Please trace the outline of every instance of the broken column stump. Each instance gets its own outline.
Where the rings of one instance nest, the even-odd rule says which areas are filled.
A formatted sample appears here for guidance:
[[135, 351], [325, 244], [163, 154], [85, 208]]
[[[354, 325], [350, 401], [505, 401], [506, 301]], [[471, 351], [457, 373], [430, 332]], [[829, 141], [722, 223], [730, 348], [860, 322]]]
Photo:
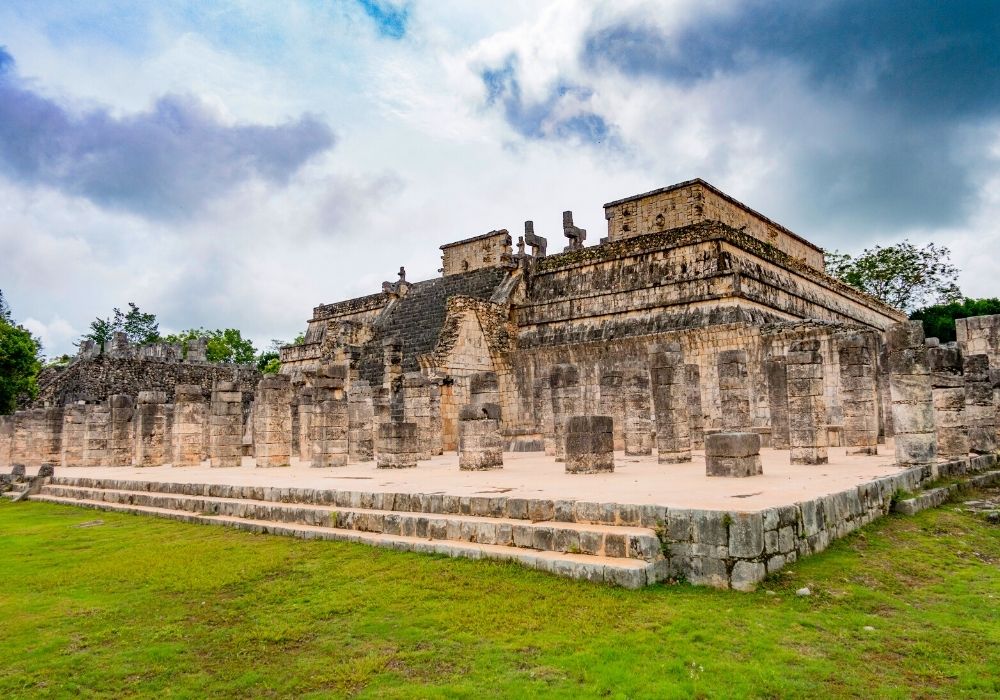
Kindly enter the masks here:
[[460, 410], [459, 421], [459, 466], [461, 470], [486, 470], [501, 469], [503, 465], [502, 444], [499, 421], [490, 416], [490, 408], [479, 405], [466, 405]]
[[416, 422], [388, 422], [378, 425], [377, 456], [376, 468], [385, 469], [412, 468], [417, 466], [418, 447], [417, 428]]
[[828, 464], [827, 414], [823, 382], [823, 364], [817, 339], [793, 342], [786, 357], [789, 423], [790, 460], [792, 464]]
[[609, 416], [577, 415], [568, 417], [565, 423], [565, 472], [570, 473], [589, 473], [614, 472], [614, 464], [613, 419]]
[[706, 476], [735, 477], [746, 477], [759, 475], [763, 473], [760, 455], [760, 435], [752, 432], [721, 432], [707, 435], [705, 439], [706, 469]]

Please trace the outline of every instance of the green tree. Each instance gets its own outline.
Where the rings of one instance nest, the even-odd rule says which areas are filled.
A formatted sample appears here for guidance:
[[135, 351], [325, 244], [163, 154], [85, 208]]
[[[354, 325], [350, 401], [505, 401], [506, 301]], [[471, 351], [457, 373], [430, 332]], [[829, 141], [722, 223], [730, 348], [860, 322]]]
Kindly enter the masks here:
[[950, 263], [950, 252], [948, 248], [931, 243], [920, 248], [905, 240], [898, 244], [884, 247], [877, 245], [864, 251], [856, 257], [836, 251], [826, 253], [826, 268], [828, 273], [892, 306], [909, 312], [928, 303], [945, 304], [958, 301], [962, 296], [957, 283], [958, 269]]
[[952, 302], [925, 307], [914, 312], [910, 315], [910, 319], [922, 321], [926, 337], [936, 337], [943, 343], [950, 342], [956, 340], [956, 330], [955, 319], [984, 315], [1000, 314], [1000, 299], [996, 298], [974, 299], [966, 298], [958, 302]]
[[158, 324], [155, 314], [142, 312], [134, 302], [129, 302], [129, 311], [125, 314], [118, 308], [114, 308], [112, 316], [105, 318], [96, 318], [90, 325], [90, 331], [82, 337], [82, 340], [93, 340], [98, 346], [102, 348], [111, 341], [115, 333], [123, 332], [130, 343], [134, 345], [143, 345], [156, 342], [161, 339], [158, 330]]
[[206, 359], [211, 362], [220, 362], [236, 364], [254, 364], [257, 360], [256, 349], [251, 340], [243, 338], [240, 329], [223, 329], [209, 330], [202, 328], [198, 328], [167, 335], [161, 339], [166, 342], [183, 344], [183, 352], [186, 357], [188, 345], [191, 341], [202, 338], [206, 340]]
[[41, 343], [26, 329], [16, 324], [9, 309], [0, 292], [0, 415], [15, 412], [20, 398], [34, 399], [37, 395], [37, 378], [41, 365]]

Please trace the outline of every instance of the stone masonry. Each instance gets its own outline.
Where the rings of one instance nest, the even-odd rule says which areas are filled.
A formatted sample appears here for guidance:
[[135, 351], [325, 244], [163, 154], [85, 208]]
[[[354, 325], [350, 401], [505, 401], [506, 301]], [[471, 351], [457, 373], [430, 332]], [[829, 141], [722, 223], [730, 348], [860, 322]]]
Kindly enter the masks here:
[[659, 463], [679, 463], [691, 461], [691, 448], [688, 406], [688, 393], [684, 360], [679, 344], [669, 343], [653, 350], [649, 356], [649, 368], [654, 409], [656, 417], [656, 440]]
[[610, 472], [614, 471], [614, 449], [611, 416], [575, 415], [568, 418], [565, 425], [565, 472], [575, 474]]
[[906, 466], [922, 466], [931, 474], [936, 470], [937, 450], [937, 440], [928, 355], [922, 324], [918, 321], [906, 321], [893, 326], [887, 330], [888, 364], [893, 422], [895, 433], [895, 454], [897, 463]]
[[282, 375], [267, 376], [259, 382], [255, 396], [254, 427], [254, 439], [256, 462], [256, 467], [281, 467], [290, 466], [291, 453], [292, 421], [291, 405], [293, 392], [290, 378]]
[[552, 423], [555, 448], [555, 461], [565, 461], [565, 430], [566, 422], [571, 415], [578, 414], [582, 409], [582, 396], [579, 384], [579, 372], [575, 366], [567, 364], [553, 366], [550, 372], [551, 401], [552, 409]]
[[827, 412], [823, 392], [823, 365], [817, 341], [800, 341], [792, 344], [786, 358], [789, 422], [790, 459], [793, 464], [828, 464]]
[[760, 435], [756, 433], [731, 433], [724, 432], [707, 435], [705, 440], [706, 476], [729, 477], [746, 477], [759, 475], [763, 473], [760, 455]]
[[963, 374], [963, 355], [956, 343], [952, 345], [931, 347], [928, 350], [928, 360], [930, 365], [933, 407], [937, 432], [938, 456], [948, 459], [965, 458], [970, 453], [968, 427], [965, 415], [966, 403], [965, 378]]
[[111, 408], [106, 401], [86, 405], [85, 436], [85, 442], [82, 466], [89, 467], [110, 465], [110, 450]]
[[186, 384], [175, 387], [175, 395], [172, 438], [172, 463], [175, 467], [200, 465], [208, 454], [207, 435], [206, 427], [209, 423], [209, 406], [202, 387], [196, 384]]
[[131, 466], [133, 462], [135, 444], [133, 419], [135, 411], [135, 401], [130, 395], [116, 394], [109, 397], [110, 409], [110, 429], [109, 446], [111, 466]]
[[61, 466], [66, 467], [78, 467], [83, 466], [86, 437], [86, 423], [87, 407], [84, 402], [76, 402], [65, 406], [63, 417]]
[[750, 405], [749, 375], [747, 365], [747, 353], [743, 350], [727, 350], [719, 353], [717, 360], [718, 382], [720, 399], [721, 425], [724, 432], [749, 432], [752, 425]]
[[417, 466], [417, 424], [410, 422], [391, 422], [378, 425], [377, 455], [377, 467], [381, 469], [394, 468], [412, 468]]
[[143, 391], [138, 394], [135, 412], [135, 442], [134, 465], [141, 467], [157, 466], [168, 462], [170, 441], [166, 402], [166, 393], [161, 391]]
[[964, 355], [963, 362], [966, 403], [965, 407], [968, 430], [970, 451], [977, 454], [989, 454], [997, 451], [996, 430], [996, 410], [994, 404], [992, 383], [990, 379], [989, 356], [985, 354]]
[[459, 468], [464, 471], [473, 471], [499, 469], [503, 467], [502, 444], [499, 421], [489, 417], [489, 411], [484, 406], [470, 404], [462, 408], [459, 424]]
[[878, 427], [876, 372], [876, 361], [869, 338], [859, 333], [852, 333], [840, 337], [838, 345], [842, 407], [844, 420], [842, 443], [852, 455], [877, 455]]
[[775, 449], [790, 449], [789, 436], [789, 418], [786, 357], [782, 356], [777, 356], [769, 359], [766, 366], [769, 406], [771, 422], [771, 446]]
[[234, 383], [225, 381], [216, 381], [213, 387], [211, 399], [209, 422], [209, 458], [212, 467], [237, 467], [241, 465], [242, 457], [243, 416], [242, 403], [242, 395]]
[[368, 462], [374, 460], [374, 410], [372, 389], [367, 381], [360, 379], [352, 379], [348, 392], [349, 456], [349, 462]]
[[632, 456], [651, 455], [653, 447], [653, 427], [649, 373], [643, 368], [629, 368], [624, 374], [623, 381], [624, 399], [623, 403], [624, 421], [624, 450], [626, 455]]
[[311, 467], [322, 468], [343, 466], [347, 464], [349, 452], [348, 437], [349, 424], [347, 395], [345, 387], [348, 371], [347, 365], [339, 364], [320, 368], [314, 381], [314, 399], [311, 436], [312, 450]]

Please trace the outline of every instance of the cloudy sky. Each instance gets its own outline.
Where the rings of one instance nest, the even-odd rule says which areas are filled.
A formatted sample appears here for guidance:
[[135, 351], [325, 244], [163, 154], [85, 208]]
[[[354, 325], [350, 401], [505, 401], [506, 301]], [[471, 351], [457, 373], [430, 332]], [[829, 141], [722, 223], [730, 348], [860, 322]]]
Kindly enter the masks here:
[[593, 244], [604, 233], [603, 202], [699, 176], [822, 246], [848, 251], [904, 239], [950, 245], [966, 295], [1000, 297], [1000, 3], [990, 0], [662, 0], [568, 1], [368, 0], [143, 2], [6, 0], [0, 6], [0, 286], [19, 320], [41, 337], [49, 356], [70, 351], [91, 320], [131, 301], [159, 316], [161, 332], [199, 326], [240, 328], [261, 347], [302, 331], [314, 305], [374, 292], [404, 264], [412, 281], [437, 275], [440, 244], [502, 227], [518, 235], [526, 218], [559, 249], [561, 211], [571, 208]]

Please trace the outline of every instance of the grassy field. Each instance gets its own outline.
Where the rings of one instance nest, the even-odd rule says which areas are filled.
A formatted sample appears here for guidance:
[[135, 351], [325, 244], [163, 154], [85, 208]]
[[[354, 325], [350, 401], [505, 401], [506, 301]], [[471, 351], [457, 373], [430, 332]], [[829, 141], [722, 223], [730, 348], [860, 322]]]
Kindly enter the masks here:
[[[36, 503], [0, 504], [0, 697], [140, 696], [173, 697], [656, 697], [995, 697], [1000, 695], [1000, 529], [950, 506], [911, 518], [891, 517], [790, 568], [752, 595], [674, 585], [634, 592], [568, 581], [505, 564], [456, 560], [336, 543], [312, 542]], [[804, 585], [815, 591], [808, 599], [793, 594]]]

